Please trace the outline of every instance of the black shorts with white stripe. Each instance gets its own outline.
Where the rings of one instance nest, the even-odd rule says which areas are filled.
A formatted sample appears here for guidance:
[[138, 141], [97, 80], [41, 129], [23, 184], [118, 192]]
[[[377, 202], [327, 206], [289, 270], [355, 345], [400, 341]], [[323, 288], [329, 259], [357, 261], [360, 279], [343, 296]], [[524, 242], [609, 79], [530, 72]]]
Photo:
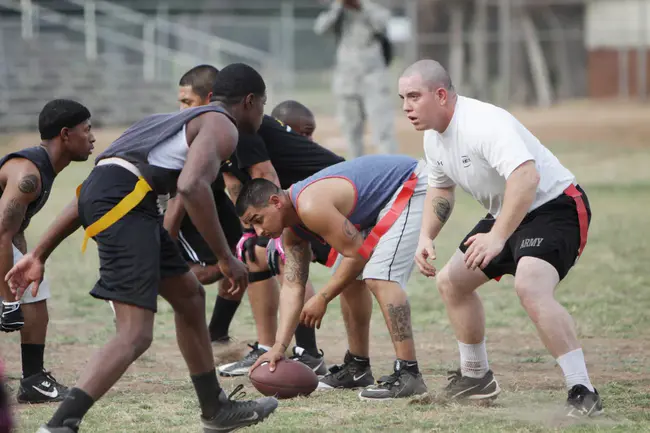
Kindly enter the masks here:
[[[203, 266], [216, 264], [217, 260], [214, 254], [206, 242], [193, 224], [190, 218], [186, 215], [181, 224], [180, 230], [178, 238], [181, 251], [184, 258], [187, 262], [199, 264]], [[242, 234], [242, 228], [233, 203], [226, 194], [220, 191], [214, 193], [219, 219], [228, 243], [231, 249], [234, 249]]]

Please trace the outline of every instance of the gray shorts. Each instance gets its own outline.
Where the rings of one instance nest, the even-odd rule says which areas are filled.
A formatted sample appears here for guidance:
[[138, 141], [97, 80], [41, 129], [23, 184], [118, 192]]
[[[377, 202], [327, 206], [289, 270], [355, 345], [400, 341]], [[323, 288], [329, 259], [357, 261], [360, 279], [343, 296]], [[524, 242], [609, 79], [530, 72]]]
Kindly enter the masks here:
[[[42, 301], [46, 300], [50, 298], [50, 288], [48, 280], [44, 279], [41, 283], [37, 294], [34, 298], [31, 293], [31, 285], [25, 292], [21, 300], [21, 304], [28, 304]], [[13, 249], [13, 260], [14, 264], [18, 262], [23, 256], [23, 255], [16, 247], [12, 245]]]
[[[419, 239], [424, 204], [427, 188], [427, 171], [425, 161], [421, 160], [415, 170], [418, 180], [414, 193], [405, 209], [388, 231], [381, 237], [362, 273], [356, 278], [360, 280], [373, 279], [397, 282], [404, 290], [415, 265], [414, 258]], [[380, 213], [378, 219], [379, 221], [389, 211], [401, 189], [400, 187], [394, 194]], [[333, 268], [334, 272], [342, 262], [343, 256], [339, 255]], [[367, 236], [369, 229], [362, 235]]]

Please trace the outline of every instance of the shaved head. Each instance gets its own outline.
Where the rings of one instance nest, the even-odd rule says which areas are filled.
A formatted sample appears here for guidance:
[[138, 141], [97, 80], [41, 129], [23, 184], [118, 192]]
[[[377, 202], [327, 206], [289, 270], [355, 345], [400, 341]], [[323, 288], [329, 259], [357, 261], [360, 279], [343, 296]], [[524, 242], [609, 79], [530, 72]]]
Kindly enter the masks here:
[[457, 96], [450, 75], [439, 62], [428, 59], [415, 62], [405, 70], [399, 80], [399, 94], [403, 101], [403, 109], [412, 125], [419, 131], [430, 129], [440, 132], [444, 132], [449, 124], [454, 113]]
[[411, 65], [403, 72], [402, 77], [410, 77], [417, 75], [421, 77], [423, 83], [432, 90], [436, 88], [443, 88], [450, 92], [454, 92], [454, 87], [451, 78], [445, 68], [437, 61], [429, 59], [424, 59], [416, 62]]

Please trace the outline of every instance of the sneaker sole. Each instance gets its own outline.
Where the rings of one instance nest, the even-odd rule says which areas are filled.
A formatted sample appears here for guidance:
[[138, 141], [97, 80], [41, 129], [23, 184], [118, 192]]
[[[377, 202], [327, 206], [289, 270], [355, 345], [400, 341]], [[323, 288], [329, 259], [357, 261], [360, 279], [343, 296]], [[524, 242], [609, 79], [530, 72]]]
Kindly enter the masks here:
[[425, 391], [425, 392], [417, 394], [413, 394], [408, 396], [398, 397], [378, 398], [366, 397], [362, 396], [360, 392], [358, 395], [359, 399], [363, 401], [390, 401], [394, 400], [407, 399], [417, 397], [428, 394], [428, 391]]
[[501, 389], [495, 380], [496, 386], [494, 391], [490, 393], [486, 394], [474, 394], [467, 396], [459, 396], [461, 397], [454, 396], [450, 397], [450, 400], [464, 401], [465, 400], [474, 400], [472, 401], [481, 400], [494, 399], [501, 393]]
[[238, 430], [256, 425], [263, 422], [267, 419], [274, 413], [277, 408], [277, 405], [276, 408], [265, 416], [256, 420], [252, 423], [236, 427], [230, 428], [221, 429], [217, 428], [205, 427], [203, 429], [204, 433], [213, 433], [217, 432], [222, 433], [232, 432]]
[[17, 403], [22, 404], [43, 404], [60, 402], [64, 400], [63, 396], [62, 398], [51, 399], [33, 400], [17, 398]]

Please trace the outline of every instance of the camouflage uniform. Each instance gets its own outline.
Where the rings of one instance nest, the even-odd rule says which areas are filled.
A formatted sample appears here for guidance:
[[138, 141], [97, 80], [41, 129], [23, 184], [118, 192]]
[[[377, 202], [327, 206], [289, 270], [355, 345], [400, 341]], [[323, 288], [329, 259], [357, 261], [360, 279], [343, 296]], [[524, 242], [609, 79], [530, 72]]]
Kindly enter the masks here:
[[351, 148], [352, 157], [363, 155], [363, 137], [365, 120], [369, 120], [374, 144], [379, 146], [383, 153], [397, 153], [397, 144], [394, 128], [394, 96], [396, 92], [392, 89], [390, 75], [383, 56], [381, 46], [375, 35], [385, 32], [390, 13], [386, 8], [367, 0], [359, 0], [360, 6], [358, 10], [342, 6], [341, 2], [335, 0], [328, 10], [321, 13], [316, 20], [314, 29], [317, 34], [336, 33], [337, 21], [340, 28], [340, 38], [338, 43], [336, 65], [333, 80], [333, 91], [337, 98], [337, 109], [341, 128]]

